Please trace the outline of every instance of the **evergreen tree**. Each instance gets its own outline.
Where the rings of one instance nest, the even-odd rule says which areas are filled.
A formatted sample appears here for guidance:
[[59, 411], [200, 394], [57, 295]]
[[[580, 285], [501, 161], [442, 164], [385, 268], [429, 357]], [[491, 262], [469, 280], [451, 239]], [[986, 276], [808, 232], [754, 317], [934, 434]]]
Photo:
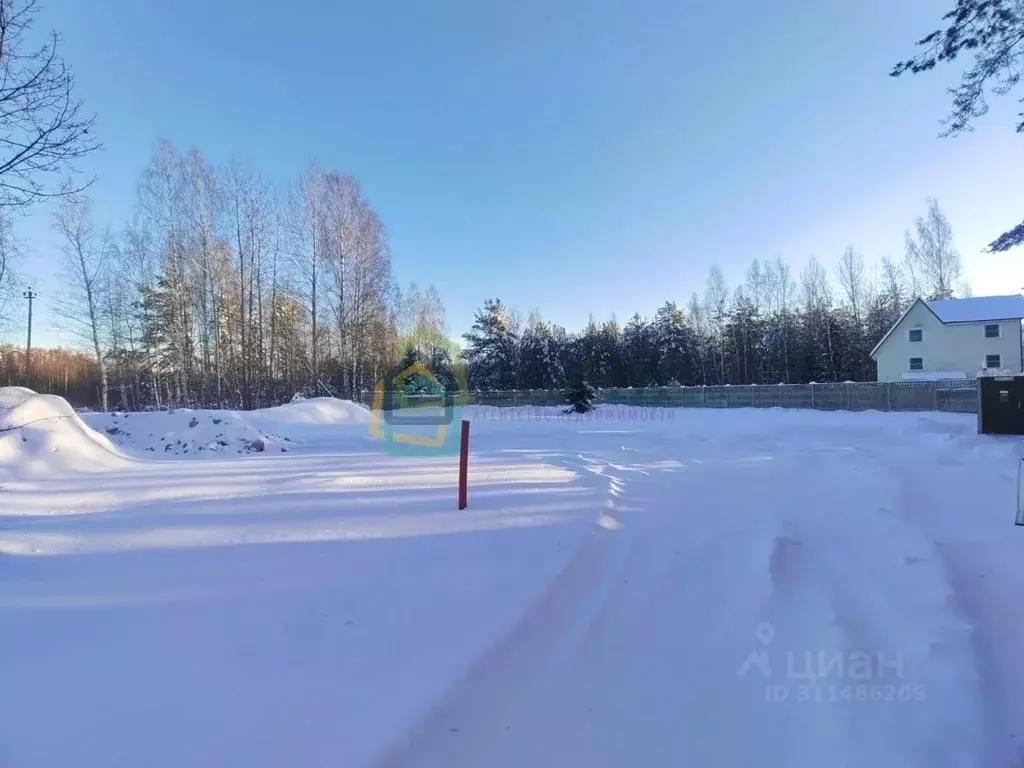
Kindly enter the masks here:
[[518, 360], [519, 344], [508, 312], [500, 299], [487, 299], [482, 310], [477, 310], [471, 330], [463, 335], [469, 345], [464, 353], [470, 371], [471, 385], [479, 389], [496, 390], [514, 389], [518, 382]]
[[737, 288], [729, 311], [726, 318], [724, 341], [726, 366], [730, 373], [728, 378], [730, 383], [743, 384], [761, 383], [758, 375], [763, 357], [763, 328], [754, 302], [747, 296], [742, 288]]
[[461, 386], [456, 375], [456, 368], [452, 352], [448, 347], [439, 345], [433, 347], [429, 358], [426, 362], [430, 370], [447, 392], [457, 392]]
[[586, 413], [594, 409], [594, 401], [596, 398], [596, 392], [592, 386], [583, 379], [579, 378], [574, 381], [564, 393], [566, 401], [570, 406], [564, 411], [567, 413]]
[[684, 313], [672, 302], [667, 302], [657, 311], [652, 328], [653, 343], [657, 353], [657, 381], [666, 383], [672, 380], [679, 380], [689, 383], [694, 383], [694, 379], [691, 358], [692, 338], [686, 325]]
[[[1004, 95], [1020, 83], [1024, 58], [1024, 8], [1018, 0], [955, 0], [954, 7], [943, 16], [944, 29], [936, 29], [916, 42], [921, 50], [911, 58], [897, 63], [890, 74], [897, 77], [907, 73], [929, 72], [938, 64], [963, 61], [959, 54], [969, 52], [973, 57], [973, 63], [962, 72], [960, 83], [954, 88], [948, 89], [953, 98], [950, 113], [942, 122], [946, 127], [943, 136], [953, 136], [971, 130], [973, 121], [989, 112], [987, 98], [990, 94]], [[1024, 221], [994, 239], [988, 250], [999, 252], [1024, 243]], [[1024, 114], [1018, 114], [1017, 133], [1024, 132]]]
[[623, 370], [622, 343], [622, 335], [618, 324], [614, 318], [601, 324], [597, 340], [597, 356], [602, 367], [601, 375], [597, 382], [600, 387], [620, 387], [625, 386], [625, 378]]
[[622, 357], [624, 369], [623, 376], [625, 386], [634, 387], [644, 387], [654, 380], [657, 366], [658, 353], [654, 344], [650, 327], [639, 314], [634, 314], [624, 329], [622, 337]]
[[549, 325], [536, 317], [522, 334], [520, 349], [520, 369], [523, 387], [529, 389], [559, 389], [565, 386], [566, 378], [559, 354], [558, 343]]
[[607, 372], [607, 360], [603, 357], [600, 342], [600, 332], [596, 323], [591, 315], [586, 327], [576, 340], [577, 353], [582, 375], [586, 380], [602, 382]]

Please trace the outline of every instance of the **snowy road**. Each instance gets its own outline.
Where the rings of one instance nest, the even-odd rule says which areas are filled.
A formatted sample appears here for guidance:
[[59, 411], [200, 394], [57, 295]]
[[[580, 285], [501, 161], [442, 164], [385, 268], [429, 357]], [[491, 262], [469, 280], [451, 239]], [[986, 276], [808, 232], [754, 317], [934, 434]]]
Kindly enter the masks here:
[[[1024, 680], [1014, 649], [1022, 641], [1022, 611], [1012, 591], [1024, 585], [1010, 551], [1022, 552], [1021, 541], [995, 547], [988, 557], [1003, 553], [1003, 563], [965, 562], [959, 550], [977, 546], [994, 522], [1009, 539], [1013, 458], [998, 476], [956, 460], [958, 442], [933, 447], [918, 434], [899, 440], [900, 429], [866, 429], [844, 416], [831, 416], [836, 426], [814, 429], [812, 415], [806, 431], [742, 434], [735, 440], [648, 430], [588, 435], [581, 465], [608, 479], [607, 528], [594, 537], [549, 592], [449, 695], [416, 732], [380, 762], [389, 766], [505, 766], [548, 765], [987, 766], [1020, 764], [1021, 690], [1006, 683]], [[971, 630], [983, 619], [975, 597], [993, 589], [1007, 591], [989, 602], [1000, 612], [984, 638]], [[940, 422], [943, 439], [965, 434], [964, 423]]]
[[287, 455], [140, 463], [83, 478], [73, 474], [5, 483], [0, 493], [0, 639], [0, 763], [59, 766], [88, 754], [87, 765], [476, 767], [547, 766], [851, 766], [1020, 768], [1024, 742], [1024, 599], [1024, 533], [1012, 525], [1019, 442], [977, 437], [970, 416], [742, 411], [683, 411], [674, 422], [495, 420], [476, 414], [470, 511], [454, 512], [451, 459], [387, 457], [358, 428], [310, 428]]

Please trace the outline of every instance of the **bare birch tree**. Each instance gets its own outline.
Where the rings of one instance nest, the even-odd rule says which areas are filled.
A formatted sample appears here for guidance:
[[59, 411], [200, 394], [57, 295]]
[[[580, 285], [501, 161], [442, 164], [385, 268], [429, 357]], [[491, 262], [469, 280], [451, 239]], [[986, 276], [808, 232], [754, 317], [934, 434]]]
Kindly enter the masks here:
[[67, 294], [61, 303], [61, 315], [71, 324], [70, 329], [88, 341], [94, 353], [99, 373], [101, 390], [100, 401], [103, 411], [108, 410], [108, 383], [104, 344], [107, 330], [102, 321], [102, 314], [109, 287], [106, 281], [110, 276], [107, 270], [110, 243], [107, 235], [96, 234], [92, 217], [90, 201], [80, 194], [69, 194], [64, 197], [55, 215], [56, 228], [62, 239], [61, 248], [64, 258], [67, 277]]
[[100, 147], [91, 136], [93, 118], [84, 112], [83, 103], [75, 97], [71, 70], [58, 53], [60, 37], [53, 31], [42, 42], [37, 42], [31, 30], [37, 11], [36, 0], [0, 0], [0, 205], [22, 207], [44, 198], [81, 191], [83, 185], [65, 185], [54, 189], [47, 184], [48, 178], [75, 171], [76, 162]]
[[310, 165], [298, 179], [290, 197], [289, 233], [293, 263], [298, 272], [300, 294], [309, 313], [310, 320], [309, 337], [309, 387], [311, 391], [321, 388], [320, 373], [320, 364], [322, 360], [323, 318], [323, 294], [326, 288], [326, 280], [329, 267], [327, 243], [327, 217], [324, 172], [317, 165]]
[[929, 299], [945, 299], [952, 298], [962, 271], [960, 255], [953, 247], [951, 226], [935, 199], [929, 197], [927, 217], [918, 217], [915, 222], [916, 237], [908, 231], [905, 236], [906, 261], [913, 275], [920, 280], [919, 288], [923, 289]]
[[[706, 285], [704, 297], [706, 314], [714, 342], [714, 348], [720, 351], [723, 341], [726, 316], [726, 309], [729, 298], [729, 291], [723, 274], [717, 266], [713, 266], [710, 270]], [[722, 381], [725, 381], [725, 362], [724, 355], [713, 352], [713, 364]]]
[[15, 261], [19, 252], [19, 247], [12, 230], [9, 217], [0, 211], [0, 338], [10, 329], [12, 305], [16, 290]]
[[[847, 301], [853, 323], [853, 329], [855, 344], [857, 348], [862, 350], [863, 346], [862, 340], [864, 331], [864, 315], [867, 302], [867, 292], [864, 261], [862, 255], [849, 245], [841, 257], [836, 269], [838, 281]], [[861, 380], [866, 378], [867, 359], [861, 351], [859, 357], [859, 371]]]
[[146, 343], [154, 354], [153, 372], [166, 370], [167, 403], [172, 400], [180, 404], [191, 404], [191, 376], [193, 369], [192, 303], [187, 280], [188, 273], [185, 243], [185, 227], [181, 201], [181, 160], [173, 146], [162, 141], [145, 173], [139, 189], [139, 204], [143, 230], [158, 255], [160, 276], [158, 282], [164, 289], [164, 317], [158, 318], [149, 307], [145, 307], [148, 328], [151, 332], [157, 324], [162, 325], [165, 349], [158, 350], [150, 332]]
[[834, 319], [832, 311], [834, 303], [834, 295], [826, 270], [813, 254], [801, 274], [801, 286], [805, 305], [804, 310], [808, 320], [807, 324], [817, 350], [831, 379], [835, 380], [837, 372], [837, 358], [833, 342], [834, 330]]

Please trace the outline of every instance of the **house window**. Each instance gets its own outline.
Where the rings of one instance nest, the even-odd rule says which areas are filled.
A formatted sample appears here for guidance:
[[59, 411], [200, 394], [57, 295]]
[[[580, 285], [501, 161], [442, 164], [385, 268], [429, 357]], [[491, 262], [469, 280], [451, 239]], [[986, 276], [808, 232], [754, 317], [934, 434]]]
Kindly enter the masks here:
[[999, 354], [990, 354], [986, 355], [985, 362], [985, 367], [989, 369], [996, 369], [1001, 368], [1001, 358]]
[[909, 370], [914, 371], [923, 371], [923, 358], [919, 357], [913, 357], [909, 359]]
[[1000, 326], [997, 322], [992, 324], [985, 324], [984, 330], [985, 338], [1000, 338]]
[[909, 342], [921, 342], [923, 339], [923, 329], [919, 328], [909, 329]]

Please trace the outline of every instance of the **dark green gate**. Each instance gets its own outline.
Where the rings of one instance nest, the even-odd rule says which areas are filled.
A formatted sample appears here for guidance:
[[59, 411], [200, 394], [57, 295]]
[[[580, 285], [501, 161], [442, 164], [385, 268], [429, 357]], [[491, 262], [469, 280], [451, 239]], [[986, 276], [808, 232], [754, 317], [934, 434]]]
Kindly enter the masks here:
[[980, 434], [1024, 435], [1024, 376], [979, 377], [978, 429]]

